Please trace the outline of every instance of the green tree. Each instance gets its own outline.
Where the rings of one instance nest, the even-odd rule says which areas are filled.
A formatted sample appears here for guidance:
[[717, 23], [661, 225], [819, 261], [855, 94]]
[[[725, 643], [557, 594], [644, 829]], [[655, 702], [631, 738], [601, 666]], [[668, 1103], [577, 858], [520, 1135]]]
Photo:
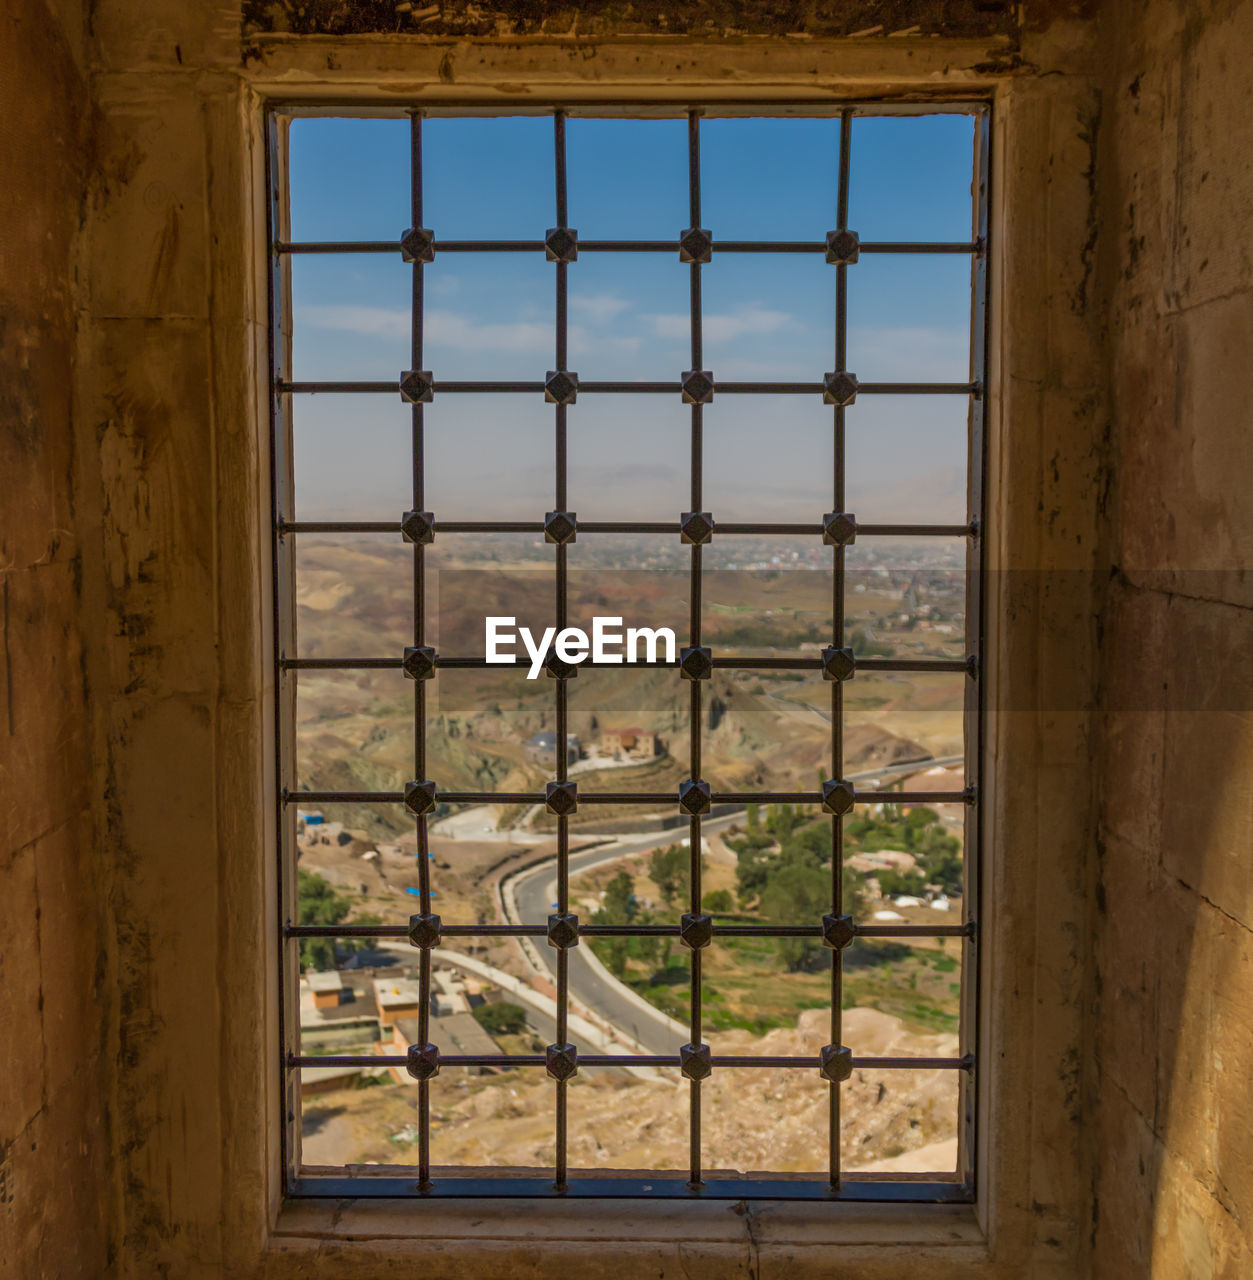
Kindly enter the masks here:
[[680, 845], [672, 845], [653, 850], [649, 864], [649, 875], [657, 886], [665, 902], [671, 906], [676, 902], [684, 886], [688, 872], [689, 858], [688, 851]]
[[[607, 925], [624, 925], [632, 922], [639, 910], [634, 894], [633, 880], [626, 870], [622, 869], [608, 882], [601, 908], [591, 916], [593, 923]], [[612, 973], [619, 978], [624, 977], [632, 939], [620, 936], [596, 940], [596, 950]]]
[[785, 842], [790, 836], [796, 825], [797, 817], [792, 805], [787, 803], [780, 803], [775, 810], [767, 824], [772, 833], [781, 843]]
[[750, 836], [757, 834], [759, 829], [759, 805], [754, 802], [749, 802], [746, 806], [746, 830]]
[[732, 895], [728, 889], [717, 889], [704, 894], [701, 905], [704, 911], [711, 914], [725, 914], [730, 912], [734, 905]]
[[[771, 877], [760, 895], [759, 905], [760, 913], [776, 924], [793, 924], [816, 921], [830, 909], [830, 878], [819, 868], [797, 862], [781, 865]], [[820, 939], [805, 937], [787, 937], [775, 941], [781, 959], [790, 971], [811, 967], [824, 949]]]
[[885, 869], [876, 873], [881, 892], [885, 897], [908, 896], [916, 896], [922, 893], [924, 886], [924, 877], [920, 872], [914, 871], [901, 872], [891, 869]]
[[964, 863], [960, 848], [960, 843], [955, 837], [943, 834], [922, 858], [922, 866], [927, 882], [938, 884], [949, 894], [962, 893], [964, 880]]
[[509, 1035], [520, 1034], [526, 1029], [527, 1021], [525, 1010], [520, 1006], [507, 1002], [500, 1002], [492, 1004], [482, 1004], [471, 1011], [475, 1019], [489, 1035]]
[[[298, 869], [298, 920], [301, 925], [315, 925], [328, 926], [340, 924], [347, 918], [352, 906], [351, 900], [339, 893], [324, 879], [315, 873]], [[336, 963], [335, 940], [330, 938], [301, 938], [299, 945], [301, 967], [322, 970], [334, 969]]]
[[[766, 882], [759, 895], [758, 909], [763, 916], [777, 924], [816, 923], [831, 910], [831, 832], [829, 821], [818, 820], [798, 829], [781, 846], [779, 854], [766, 868]], [[776, 944], [780, 957], [790, 971], [816, 966], [826, 949], [818, 937], [780, 938]], [[842, 873], [843, 911], [856, 917], [863, 911], [864, 900], [861, 878], [846, 866]]]
[[638, 905], [635, 898], [633, 880], [629, 873], [624, 869], [619, 871], [607, 884], [601, 910], [596, 914], [604, 918], [599, 922], [609, 924], [628, 924], [638, 912]]
[[766, 848], [746, 842], [740, 842], [737, 851], [736, 880], [737, 898], [742, 906], [746, 906], [758, 897], [768, 880], [771, 866], [777, 857]]

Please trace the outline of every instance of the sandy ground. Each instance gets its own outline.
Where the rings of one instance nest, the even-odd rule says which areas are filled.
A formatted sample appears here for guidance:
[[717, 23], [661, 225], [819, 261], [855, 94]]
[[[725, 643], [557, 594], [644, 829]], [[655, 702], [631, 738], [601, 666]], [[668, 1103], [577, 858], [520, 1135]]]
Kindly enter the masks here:
[[[828, 1088], [815, 1069], [719, 1068], [702, 1088], [703, 1150], [710, 1170], [817, 1172], [826, 1169]], [[955, 1168], [959, 1073], [949, 1070], [858, 1070], [842, 1089], [841, 1155], [846, 1169], [951, 1174]], [[551, 1167], [553, 1144], [551, 1083], [540, 1068], [522, 1068], [497, 1076], [440, 1075], [432, 1084], [432, 1162], [454, 1166]], [[569, 1156], [571, 1168], [686, 1168], [689, 1089], [686, 1081], [641, 1082], [614, 1070], [582, 1071], [569, 1087]], [[388, 1085], [316, 1095], [305, 1101], [304, 1162], [310, 1165], [375, 1164], [410, 1165], [415, 1159], [417, 1087]], [[911, 1034], [897, 1019], [873, 1010], [846, 1011], [847, 1034], [867, 1056], [951, 1056], [957, 1052], [955, 1036]], [[826, 1038], [826, 1014], [816, 1010], [803, 1013], [796, 1030], [779, 1030], [723, 1048], [726, 1053], [772, 1055], [815, 1054]]]

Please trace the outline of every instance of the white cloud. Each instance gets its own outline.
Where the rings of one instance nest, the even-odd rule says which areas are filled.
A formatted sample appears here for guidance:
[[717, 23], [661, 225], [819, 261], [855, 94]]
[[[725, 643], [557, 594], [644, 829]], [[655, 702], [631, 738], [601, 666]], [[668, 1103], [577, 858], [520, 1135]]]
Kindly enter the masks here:
[[[701, 321], [705, 337], [713, 341], [726, 341], [745, 336], [773, 333], [793, 321], [791, 314], [767, 308], [755, 303], [743, 304], [730, 313], [705, 313]], [[666, 339], [680, 340], [689, 336], [690, 320], [687, 313], [646, 316], [656, 336]]]
[[[546, 352], [553, 346], [554, 332], [551, 323], [527, 320], [480, 323], [459, 313], [430, 307], [425, 314], [425, 340], [430, 346], [517, 352]], [[397, 309], [354, 305], [301, 306], [296, 317], [297, 321], [317, 328], [384, 338], [406, 338], [410, 331], [410, 311], [406, 308]]]
[[[606, 359], [611, 356], [626, 358], [633, 357], [638, 353], [642, 340], [636, 336], [609, 336], [603, 333], [594, 333], [581, 325], [571, 325], [568, 332], [569, 345], [572, 357], [597, 356]], [[588, 374], [584, 376], [591, 377], [595, 375]]]
[[963, 327], [890, 327], [850, 326], [848, 349], [849, 366], [856, 369], [863, 381], [964, 381], [967, 376], [969, 353], [969, 331]]
[[336, 305], [310, 305], [296, 306], [295, 321], [298, 327], [302, 324], [321, 329], [361, 334], [367, 336], [391, 338], [407, 337], [410, 329], [410, 310], [356, 305]]
[[553, 345], [554, 331], [551, 322], [524, 320], [480, 323], [456, 312], [428, 308], [425, 319], [425, 338], [431, 346], [517, 352], [548, 352]]
[[608, 323], [621, 313], [629, 308], [630, 304], [625, 300], [612, 293], [590, 294], [582, 294], [573, 293], [570, 298], [571, 309], [585, 317], [588, 323], [595, 325]]
[[425, 286], [428, 294], [432, 296], [445, 297], [453, 296], [460, 293], [461, 287], [461, 281], [460, 277], [443, 273], [434, 273]]

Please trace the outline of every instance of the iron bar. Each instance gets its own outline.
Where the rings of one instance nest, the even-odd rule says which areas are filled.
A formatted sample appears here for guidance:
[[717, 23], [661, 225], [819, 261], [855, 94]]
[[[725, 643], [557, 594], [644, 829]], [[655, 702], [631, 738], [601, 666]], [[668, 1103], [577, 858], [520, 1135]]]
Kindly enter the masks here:
[[[853, 1057], [854, 1069], [915, 1070], [969, 1070], [974, 1060], [968, 1057]], [[289, 1069], [325, 1067], [404, 1067], [408, 1060], [405, 1055], [389, 1054], [365, 1055], [296, 1055], [288, 1059]], [[818, 1069], [818, 1056], [757, 1056], [712, 1056], [711, 1063], [715, 1069]], [[679, 1067], [679, 1055], [579, 1054], [580, 1067]], [[440, 1057], [441, 1067], [528, 1067], [545, 1066], [545, 1055], [449, 1055]]]
[[[555, 1080], [555, 1187], [563, 1191], [567, 1181], [568, 1127], [568, 1080], [564, 1076]], [[554, 133], [557, 229], [568, 229], [565, 115], [559, 110], [554, 113]], [[565, 512], [568, 504], [567, 404], [559, 402], [555, 407], [556, 446], [555, 469], [555, 511]], [[556, 371], [567, 371], [568, 264], [563, 261], [556, 262]], [[563, 785], [568, 779], [568, 698], [567, 679], [559, 677], [556, 681], [556, 782]], [[569, 985], [569, 951], [563, 947], [557, 950], [556, 1049], [564, 1051], [568, 1043]], [[566, 813], [557, 814], [557, 915], [566, 916], [569, 912], [569, 819]], [[555, 547], [556, 627], [560, 634], [568, 622], [568, 547], [563, 541]]]
[[[420, 511], [425, 507], [424, 405], [417, 401], [411, 405], [411, 510]], [[410, 113], [410, 214], [413, 228], [423, 227], [422, 117], [418, 111]], [[422, 370], [424, 350], [424, 263], [419, 259], [412, 263], [411, 322], [411, 369]], [[412, 621], [413, 646], [420, 647], [425, 643], [425, 545], [416, 541], [413, 546]], [[432, 898], [427, 815], [414, 815], [420, 912], [429, 916]], [[426, 681], [414, 680], [413, 758], [415, 779], [426, 778]], [[430, 1186], [430, 1080], [419, 1079], [419, 1187]], [[419, 958], [419, 1045], [428, 1044], [431, 997], [431, 958], [429, 949], [422, 949]]]
[[[276, 526], [280, 534], [332, 533], [336, 534], [367, 533], [394, 534], [400, 531], [399, 521], [285, 521]], [[937, 524], [858, 524], [858, 536], [967, 537], [977, 536], [977, 529], [971, 525]], [[718, 522], [717, 535], [798, 536], [822, 536], [823, 530], [821, 523]], [[434, 533], [544, 533], [544, 521], [436, 521], [432, 525]], [[681, 532], [679, 521], [632, 522], [628, 521], [579, 521], [579, 534], [646, 534], [677, 535]]]
[[[772, 1201], [810, 1203], [961, 1204], [970, 1202], [969, 1189], [956, 1180], [888, 1179], [876, 1175], [850, 1174], [835, 1192], [826, 1181], [786, 1175], [745, 1178], [711, 1171], [704, 1183], [694, 1187], [685, 1176], [662, 1171], [631, 1177], [593, 1171], [571, 1179], [560, 1192], [550, 1178], [517, 1176], [466, 1176], [457, 1168], [450, 1168], [421, 1193], [432, 1199], [606, 1199], [619, 1200], [632, 1198], [732, 1202]], [[292, 1178], [288, 1193], [300, 1199], [394, 1199], [412, 1196], [417, 1189], [411, 1176], [312, 1176]]]
[[[294, 394], [398, 394], [398, 381], [308, 380], [292, 381], [279, 379], [276, 384], [278, 392]], [[901, 394], [906, 395], [979, 395], [982, 385], [974, 382], [899, 382], [859, 382], [857, 395]], [[437, 380], [433, 382], [433, 394], [543, 394], [545, 382], [537, 380]], [[741, 381], [717, 382], [717, 394], [772, 395], [823, 395], [825, 388], [821, 382], [775, 381]], [[579, 381], [578, 394], [682, 394], [681, 385], [676, 381], [642, 381]]]
[[[703, 366], [702, 265], [698, 257], [689, 266], [690, 370], [699, 371]], [[690, 511], [701, 512], [703, 504], [703, 405], [695, 399], [690, 408]], [[702, 1185], [702, 1110], [701, 1079], [694, 1073], [689, 1080], [689, 1183], [694, 1187]], [[702, 227], [700, 153], [700, 115], [693, 109], [688, 116], [689, 196], [689, 227], [697, 229]], [[703, 1052], [702, 1025], [702, 950], [699, 946], [689, 949], [689, 1043], [694, 1051]], [[689, 819], [689, 917], [700, 918], [702, 910], [702, 819], [695, 813]], [[689, 681], [689, 778], [696, 783], [702, 779], [702, 679]], [[689, 646], [694, 649], [701, 647], [702, 621], [702, 545], [695, 541], [691, 547], [689, 599]]]
[[[283, 931], [288, 938], [408, 938], [409, 924], [379, 925], [289, 925]], [[974, 937], [973, 921], [957, 925], [911, 925], [905, 924], [853, 925], [855, 936], [882, 938], [911, 938]], [[719, 924], [715, 918], [711, 926], [713, 937], [769, 938], [822, 937], [821, 925], [749, 925]], [[548, 926], [539, 924], [500, 925], [474, 924], [459, 925], [441, 924], [441, 935], [447, 937], [484, 938], [509, 937], [546, 937]], [[680, 937], [680, 925], [600, 925], [579, 923], [579, 937]]]
[[[273, 247], [274, 254], [305, 255], [352, 254], [400, 254], [398, 241], [277, 241]], [[983, 253], [983, 244], [974, 242], [862, 242], [859, 247], [861, 253], [892, 254], [942, 254], [975, 255]], [[825, 254], [827, 247], [824, 241], [782, 241], [718, 240], [716, 246], [717, 253], [754, 254]], [[436, 253], [528, 253], [545, 252], [544, 240], [436, 240], [432, 243]], [[588, 240], [579, 242], [579, 253], [678, 253], [678, 240], [626, 240]]]
[[[851, 138], [851, 112], [841, 111], [836, 193], [836, 232], [846, 232], [849, 194]], [[841, 1177], [841, 1083], [833, 1078], [828, 1084], [828, 1146], [829, 1184], [834, 1191], [839, 1189]], [[836, 404], [833, 411], [833, 513], [845, 511], [846, 467], [845, 404]], [[838, 649], [845, 645], [845, 546], [839, 543], [832, 548], [832, 645]], [[843, 681], [833, 680], [830, 692], [830, 777], [835, 781], [844, 777], [843, 722], [844, 714]], [[846, 369], [847, 301], [847, 263], [836, 264], [835, 284], [834, 371]], [[831, 815], [831, 914], [838, 918], [843, 914], [844, 831], [842, 814]], [[842, 1045], [843, 949], [831, 948], [830, 1046]]]
[[[975, 798], [972, 788], [959, 791], [932, 791], [856, 790], [855, 804], [895, 803], [900, 804], [972, 804]], [[285, 792], [283, 799], [286, 804], [315, 803], [404, 803], [404, 792], [384, 791], [313, 791], [292, 790]], [[822, 792], [804, 791], [758, 791], [754, 792], [711, 792], [710, 804], [789, 804], [822, 805]], [[439, 792], [438, 799], [441, 803], [474, 805], [489, 804], [544, 804], [546, 800], [544, 793], [481, 792]], [[678, 805], [677, 794], [670, 792], [641, 792], [587, 793], [579, 792], [579, 805]]]
[[[858, 670], [893, 672], [970, 673], [971, 658], [926, 658], [916, 659], [862, 658], [857, 660]], [[821, 671], [821, 659], [816, 657], [798, 657], [710, 655], [714, 669], [736, 670]], [[402, 658], [283, 658], [280, 664], [283, 670], [398, 669], [402, 666]], [[530, 661], [519, 659], [489, 663], [485, 657], [437, 656], [433, 662], [437, 669], [475, 670], [482, 669], [529, 670]], [[678, 670], [678, 663], [652, 661], [617, 663], [587, 658], [578, 665], [593, 669], [619, 669]]]

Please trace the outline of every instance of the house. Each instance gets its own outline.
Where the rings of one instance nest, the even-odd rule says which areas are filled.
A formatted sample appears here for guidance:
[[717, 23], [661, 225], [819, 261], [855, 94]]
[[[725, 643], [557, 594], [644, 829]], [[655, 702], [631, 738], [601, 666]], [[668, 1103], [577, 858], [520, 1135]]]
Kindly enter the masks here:
[[376, 978], [373, 983], [378, 1013], [378, 1021], [381, 1029], [387, 1029], [400, 1019], [413, 1018], [418, 1015], [421, 1002], [421, 989], [418, 980], [409, 978]]
[[[554, 767], [557, 756], [557, 735], [552, 731], [545, 730], [535, 734], [526, 744], [526, 756], [530, 762], [550, 767]], [[566, 743], [567, 765], [575, 763], [582, 755], [580, 740], [575, 735], [566, 734]]]
[[330, 1065], [317, 1067], [302, 1067], [300, 1071], [300, 1089], [302, 1098], [350, 1087], [363, 1073], [364, 1068], [357, 1066]]
[[344, 1001], [345, 995], [350, 1000], [353, 994], [351, 988], [345, 988], [342, 975], [336, 971], [309, 973], [305, 979], [312, 997], [313, 1007], [319, 1011], [338, 1007]]
[[[428, 1026], [429, 1039], [439, 1047], [442, 1056], [466, 1056], [483, 1057], [500, 1055], [502, 1050], [470, 1013], [462, 1012], [434, 1018]], [[420, 1042], [420, 1030], [418, 1018], [402, 1018], [392, 1023], [392, 1037], [376, 1044], [376, 1051], [381, 1055], [405, 1054], [409, 1045]], [[390, 1067], [389, 1072], [399, 1083], [416, 1083], [403, 1067]], [[497, 1069], [483, 1065], [462, 1068], [469, 1074], [478, 1075], [493, 1073]]]
[[633, 727], [603, 731], [598, 744], [601, 755], [627, 759], [650, 760], [660, 753], [659, 741], [655, 732]]

